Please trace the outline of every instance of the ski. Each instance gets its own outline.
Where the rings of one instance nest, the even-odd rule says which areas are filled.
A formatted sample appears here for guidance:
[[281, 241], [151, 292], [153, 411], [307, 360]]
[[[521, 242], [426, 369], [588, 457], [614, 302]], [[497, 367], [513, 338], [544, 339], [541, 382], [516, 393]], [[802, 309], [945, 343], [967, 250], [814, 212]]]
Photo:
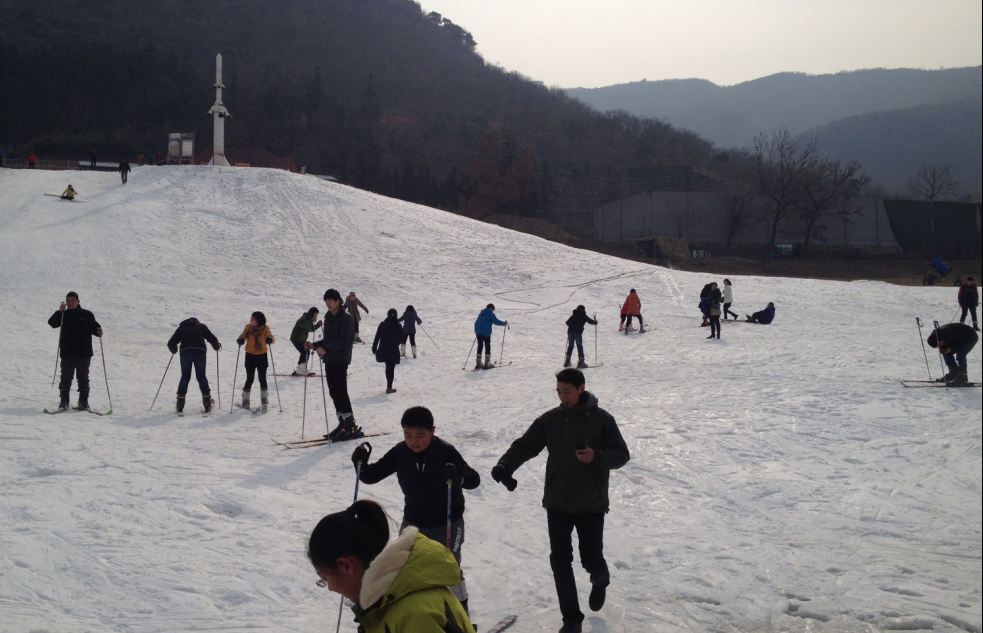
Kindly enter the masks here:
[[46, 408], [42, 411], [46, 414], [59, 414], [68, 412], [69, 409], [58, 409], [50, 410]]
[[517, 615], [512, 614], [504, 617], [486, 631], [483, 633], [500, 633], [510, 627], [517, 619]]
[[61, 198], [63, 197], [59, 194], [44, 193], [43, 195], [55, 197], [62, 199], [64, 199], [71, 202], [87, 202], [84, 200], [73, 199], [69, 199]]
[[321, 374], [311, 373], [306, 375], [300, 374], [272, 374], [279, 377], [290, 377], [295, 378], [312, 377], [316, 377], [320, 378], [324, 376]]
[[[493, 365], [491, 367], [487, 367], [473, 368], [471, 371], [477, 372], [486, 370], [495, 369], [500, 367], [504, 367], [512, 365], [513, 361], [507, 361], [509, 362], [504, 362]], [[465, 366], [462, 370], [468, 370]]]
[[274, 438], [271, 438], [274, 443], [289, 449], [306, 448], [315, 446], [319, 446], [327, 444], [346, 442], [365, 438], [391, 434], [388, 432], [382, 432], [380, 433], [370, 433], [364, 434], [359, 437], [341, 440], [331, 440], [324, 437], [314, 438], [306, 440], [295, 440], [281, 441]]
[[943, 382], [919, 380], [900, 380], [901, 384], [905, 387], [913, 388], [932, 387], [946, 387], [956, 389], [966, 387], [979, 387], [983, 386], [983, 383], [973, 382], [958, 386]]

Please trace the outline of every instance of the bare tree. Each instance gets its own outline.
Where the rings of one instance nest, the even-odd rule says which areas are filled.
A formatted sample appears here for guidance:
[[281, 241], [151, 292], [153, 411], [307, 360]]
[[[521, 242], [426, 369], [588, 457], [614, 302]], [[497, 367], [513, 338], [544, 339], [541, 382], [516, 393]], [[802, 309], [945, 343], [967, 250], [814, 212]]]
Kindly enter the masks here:
[[760, 191], [772, 201], [769, 238], [769, 247], [774, 244], [778, 226], [782, 220], [792, 214], [802, 203], [804, 196], [804, 175], [813, 161], [816, 152], [815, 143], [808, 143], [802, 148], [786, 127], [767, 135], [761, 134], [754, 138], [754, 156]]
[[908, 179], [907, 184], [908, 191], [915, 197], [933, 202], [948, 196], [954, 192], [958, 182], [952, 178], [949, 165], [930, 164], [920, 167], [913, 176]]
[[734, 239], [750, 222], [753, 218], [752, 212], [754, 199], [756, 192], [752, 186], [742, 181], [731, 183], [724, 192], [724, 216], [726, 239], [725, 247], [730, 248]]
[[869, 176], [860, 173], [861, 165], [854, 160], [843, 166], [837, 161], [812, 158], [803, 174], [803, 199], [799, 214], [804, 227], [802, 254], [807, 252], [811, 240], [817, 229], [823, 228], [821, 222], [826, 217], [855, 215], [859, 212], [849, 201], [856, 197], [869, 182]]

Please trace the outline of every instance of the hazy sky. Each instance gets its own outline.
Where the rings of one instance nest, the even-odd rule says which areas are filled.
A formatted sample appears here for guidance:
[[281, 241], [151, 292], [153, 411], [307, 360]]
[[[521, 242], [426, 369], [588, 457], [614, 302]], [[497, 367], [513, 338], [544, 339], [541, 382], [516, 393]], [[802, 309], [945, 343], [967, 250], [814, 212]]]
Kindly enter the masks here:
[[489, 62], [555, 87], [594, 87], [645, 79], [704, 78], [720, 85], [729, 85], [783, 71], [795, 71], [818, 74], [867, 68], [919, 68], [932, 69], [980, 65], [983, 46], [983, 15], [980, 0], [598, 0], [417, 0], [426, 12], [435, 11], [473, 34], [479, 54]]

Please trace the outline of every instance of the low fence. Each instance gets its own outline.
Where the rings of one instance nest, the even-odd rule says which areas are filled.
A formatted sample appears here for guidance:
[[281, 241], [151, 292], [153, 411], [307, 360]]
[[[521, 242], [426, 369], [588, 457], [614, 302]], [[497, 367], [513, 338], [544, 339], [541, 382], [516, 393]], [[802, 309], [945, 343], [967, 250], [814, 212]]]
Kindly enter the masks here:
[[[59, 159], [44, 159], [40, 158], [35, 161], [34, 168], [48, 170], [82, 170], [105, 171], [117, 171], [119, 166], [119, 162], [96, 161], [94, 168], [90, 159], [81, 160]], [[0, 167], [12, 169], [27, 169], [32, 168], [29, 164], [27, 158], [4, 158], [0, 163]]]

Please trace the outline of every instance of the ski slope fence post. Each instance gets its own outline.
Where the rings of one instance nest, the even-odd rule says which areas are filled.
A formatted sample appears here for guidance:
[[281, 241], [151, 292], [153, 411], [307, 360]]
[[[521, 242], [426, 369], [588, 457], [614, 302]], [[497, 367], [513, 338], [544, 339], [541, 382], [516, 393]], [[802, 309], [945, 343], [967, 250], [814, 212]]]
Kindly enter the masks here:
[[[939, 330], [940, 327], [938, 321], [933, 321], [934, 330], [936, 337], [937, 351], [938, 349], [941, 370], [944, 377], [946, 373], [946, 368], [944, 362], [944, 358], [942, 350], [942, 341], [941, 336]], [[948, 389], [948, 383], [946, 383], [946, 389]]]
[[106, 386], [107, 392], [107, 396], [109, 403], [109, 413], [113, 412], [112, 411], [112, 404], [108, 381], [108, 375], [105, 358], [104, 349], [102, 341], [102, 337], [100, 334], [99, 338], [100, 344], [100, 353], [102, 361], [104, 372], [104, 379]]
[[232, 392], [230, 408], [230, 413], [232, 413], [234, 407], [234, 403], [236, 386], [237, 372], [239, 359], [242, 347], [241, 343], [237, 350], [236, 360], [234, 370], [233, 384], [231, 394]]
[[152, 410], [161, 389], [163, 382], [166, 377], [167, 372], [175, 354], [172, 353], [166, 367], [157, 391], [152, 402], [152, 403], [148, 409], [148, 411]]
[[504, 348], [506, 336], [509, 329], [509, 325], [508, 327], [507, 323], [504, 329], [502, 341], [500, 349], [500, 353], [499, 364], [501, 365], [503, 360], [504, 352]]
[[421, 329], [430, 341], [434, 344], [435, 348], [439, 350], [439, 347], [429, 334], [423, 327], [422, 324], [419, 324], [420, 329]]
[[275, 362], [273, 358], [272, 346], [268, 344], [268, 355], [271, 362], [271, 366], [273, 370], [274, 383], [278, 401], [279, 413], [283, 413], [282, 404], [281, 404], [279, 392], [275, 366]]
[[922, 323], [919, 317], [916, 317], [916, 323], [918, 330], [918, 337], [922, 347], [923, 351], [923, 355], [925, 360], [926, 368], [929, 380], [932, 380], [931, 375], [928, 358], [927, 357], [927, 352], [924, 341], [922, 329]]
[[472, 342], [472, 344], [467, 355], [461, 370], [466, 369], [468, 361], [470, 357], [472, 351], [473, 351], [476, 340], [477, 342], [477, 337], [475, 337]]
[[60, 347], [62, 336], [64, 316], [64, 312], [62, 309], [61, 314], [61, 321], [59, 327], [59, 332], [58, 343], [56, 349], [56, 358], [55, 367], [52, 380], [52, 387], [54, 387], [58, 371], [60, 355]]

